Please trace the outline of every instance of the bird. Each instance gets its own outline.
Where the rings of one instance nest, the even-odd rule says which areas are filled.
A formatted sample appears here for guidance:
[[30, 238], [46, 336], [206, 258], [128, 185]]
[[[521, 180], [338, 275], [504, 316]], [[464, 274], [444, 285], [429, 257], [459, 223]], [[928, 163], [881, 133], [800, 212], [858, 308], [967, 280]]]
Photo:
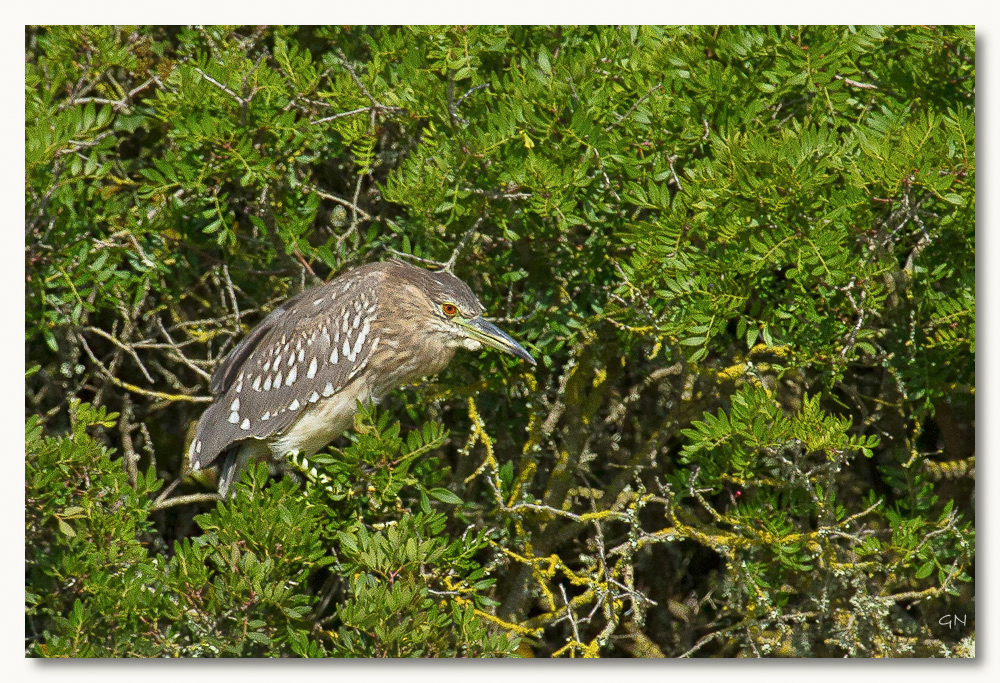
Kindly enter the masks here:
[[535, 365], [536, 361], [518, 342], [483, 317], [485, 309], [468, 285], [449, 272], [428, 270], [396, 259], [357, 266], [324, 284], [303, 291], [274, 309], [229, 352], [214, 370], [208, 386], [214, 399], [199, 419], [187, 455], [187, 468], [196, 471], [219, 464], [218, 493], [224, 499], [249, 462], [263, 460], [279, 464], [289, 454], [313, 455], [351, 427], [359, 403], [374, 402], [388, 391], [444, 370], [459, 348], [477, 352], [484, 346], [502, 351]]

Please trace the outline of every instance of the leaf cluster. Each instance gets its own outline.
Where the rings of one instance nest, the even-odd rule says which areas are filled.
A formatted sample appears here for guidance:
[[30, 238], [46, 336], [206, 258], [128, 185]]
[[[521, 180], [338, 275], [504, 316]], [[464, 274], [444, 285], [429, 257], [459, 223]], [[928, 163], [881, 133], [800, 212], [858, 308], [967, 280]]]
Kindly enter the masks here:
[[[941, 617], [975, 613], [975, 34], [964, 26], [694, 26], [206, 27], [57, 26], [25, 28], [26, 645], [29, 655], [426, 656], [532, 654], [540, 656], [965, 656], [974, 650], [975, 620], [951, 631]], [[244, 334], [285, 298], [359, 264], [390, 257], [453, 270], [479, 295], [491, 316], [540, 360], [534, 369], [500, 353], [460, 354], [440, 376], [393, 393], [328, 449], [276, 471], [252, 470], [228, 502], [213, 501], [211, 473], [182, 476], [187, 431], [208, 403], [207, 377]], [[178, 499], [155, 498], [169, 480]]]

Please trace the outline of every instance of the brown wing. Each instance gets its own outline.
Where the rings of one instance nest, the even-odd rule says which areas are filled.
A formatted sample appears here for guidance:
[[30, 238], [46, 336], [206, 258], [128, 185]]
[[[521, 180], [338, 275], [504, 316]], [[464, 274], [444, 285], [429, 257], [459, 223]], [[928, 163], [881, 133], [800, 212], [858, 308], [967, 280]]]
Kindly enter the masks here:
[[288, 299], [276, 308], [235, 346], [217, 367], [211, 377], [209, 387], [212, 394], [217, 395], [224, 393], [235, 383], [237, 373], [249, 356], [272, 329], [279, 325], [281, 320], [295, 304], [312, 290], [306, 290]]
[[216, 398], [199, 422], [191, 452], [192, 462], [198, 467], [208, 466], [228, 446], [248, 438], [266, 439], [283, 432], [314, 404], [337, 393], [363, 369], [379, 340], [372, 332], [378, 312], [377, 286], [383, 276], [381, 264], [372, 264], [352, 271], [322, 286], [308, 290], [292, 298], [270, 314], [234, 348], [214, 373], [210, 385]]

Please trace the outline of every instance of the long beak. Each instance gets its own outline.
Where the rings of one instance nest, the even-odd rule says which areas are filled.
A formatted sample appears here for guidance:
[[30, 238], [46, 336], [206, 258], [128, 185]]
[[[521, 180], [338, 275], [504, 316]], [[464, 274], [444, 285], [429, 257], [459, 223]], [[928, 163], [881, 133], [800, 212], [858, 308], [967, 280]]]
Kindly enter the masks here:
[[511, 337], [491, 323], [480, 316], [461, 323], [468, 332], [468, 336], [488, 346], [514, 355], [535, 365], [536, 361], [524, 348]]

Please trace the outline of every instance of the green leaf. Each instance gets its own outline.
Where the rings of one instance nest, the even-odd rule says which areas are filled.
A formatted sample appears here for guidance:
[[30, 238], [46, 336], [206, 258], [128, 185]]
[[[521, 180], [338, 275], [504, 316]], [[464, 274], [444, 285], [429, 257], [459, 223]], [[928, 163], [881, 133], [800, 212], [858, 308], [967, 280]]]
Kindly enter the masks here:
[[539, 50], [537, 62], [542, 71], [547, 75], [551, 75], [551, 65], [549, 59], [548, 51], [543, 47]]
[[434, 488], [427, 491], [430, 496], [442, 502], [458, 505], [462, 503], [462, 499], [448, 489], [440, 488]]
[[58, 526], [61, 532], [68, 537], [74, 537], [77, 535], [71, 526], [66, 521], [62, 519], [58, 519]]

